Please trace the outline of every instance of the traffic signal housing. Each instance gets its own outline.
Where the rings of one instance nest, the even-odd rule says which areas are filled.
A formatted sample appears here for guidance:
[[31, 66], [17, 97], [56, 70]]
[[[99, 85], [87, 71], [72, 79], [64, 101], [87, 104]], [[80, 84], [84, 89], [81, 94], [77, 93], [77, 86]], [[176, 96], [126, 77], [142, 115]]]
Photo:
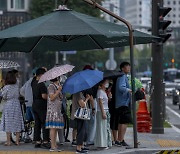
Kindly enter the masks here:
[[158, 26], [157, 25], [158, 31], [158, 36], [162, 38], [162, 41], [163, 43], [167, 41], [171, 36], [172, 35], [168, 32], [171, 32], [171, 30], [167, 29], [168, 27], [171, 23], [171, 21], [169, 20], [164, 20], [164, 18], [171, 10], [171, 8], [169, 7], [165, 7], [158, 5], [157, 8], [157, 16], [158, 20], [157, 18], [158, 22], [157, 20]]

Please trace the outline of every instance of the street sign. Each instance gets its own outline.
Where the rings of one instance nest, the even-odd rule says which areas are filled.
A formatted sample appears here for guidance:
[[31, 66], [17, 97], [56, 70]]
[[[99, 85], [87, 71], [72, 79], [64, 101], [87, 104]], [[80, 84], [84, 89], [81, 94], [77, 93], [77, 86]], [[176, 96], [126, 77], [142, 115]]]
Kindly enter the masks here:
[[60, 51], [61, 54], [65, 54], [63, 53], [68, 54], [76, 54], [78, 52], [76, 51]]
[[111, 60], [107, 60], [105, 64], [106, 68], [106, 69], [111, 70], [115, 70], [117, 66], [117, 62], [114, 60], [113, 59], [111, 64], [110, 61]]

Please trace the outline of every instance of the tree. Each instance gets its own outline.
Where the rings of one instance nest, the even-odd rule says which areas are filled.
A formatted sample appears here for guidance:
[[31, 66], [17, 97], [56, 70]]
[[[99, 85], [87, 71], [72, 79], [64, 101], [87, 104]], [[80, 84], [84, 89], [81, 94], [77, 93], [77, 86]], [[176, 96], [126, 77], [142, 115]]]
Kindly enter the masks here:
[[[55, 5], [56, 0], [31, 0], [30, 9], [30, 13], [32, 18], [36, 18], [40, 16], [42, 16], [51, 12], [55, 9], [56, 3]], [[49, 52], [33, 52], [33, 67], [36, 66], [41, 66], [43, 65], [49, 68], [55, 65], [55, 52], [47, 51]], [[84, 2], [82, 1], [84, 0], [69, 0], [68, 3], [68, 8], [72, 9], [75, 11], [87, 14], [92, 16], [99, 17], [100, 17], [100, 10], [94, 8], [88, 4]], [[71, 60], [74, 65], [75, 62], [75, 58], [78, 62], [82, 60], [83, 60], [81, 56], [87, 53], [81, 52], [80, 52], [81, 54], [78, 53], [74, 59], [74, 57], [69, 59], [69, 60], [71, 64]], [[96, 61], [99, 56], [99, 53], [97, 52], [93, 52], [94, 61], [95, 59]], [[63, 1], [57, 0], [57, 6], [61, 4], [62, 4]], [[96, 1], [100, 3], [102, 1], [100, 0]], [[80, 63], [78, 63], [78, 67], [80, 68]], [[91, 63], [92, 61], [93, 60], [88, 61]], [[83, 65], [84, 65], [83, 61], [82, 64]], [[51, 62], [50, 60], [51, 58]]]

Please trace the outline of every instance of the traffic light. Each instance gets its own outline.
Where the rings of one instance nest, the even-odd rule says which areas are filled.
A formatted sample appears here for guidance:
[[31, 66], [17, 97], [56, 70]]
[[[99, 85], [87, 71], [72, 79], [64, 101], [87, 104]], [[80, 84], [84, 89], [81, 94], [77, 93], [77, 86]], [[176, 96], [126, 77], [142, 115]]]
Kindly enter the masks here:
[[157, 12], [158, 24], [158, 28], [157, 26], [158, 30], [158, 36], [162, 38], [162, 41], [163, 43], [167, 41], [171, 36], [172, 35], [168, 32], [172, 31], [166, 28], [171, 24], [171, 21], [167, 20], [164, 20], [164, 18], [171, 10], [171, 8], [169, 7], [165, 7], [158, 5], [157, 8]]
[[174, 57], [173, 59], [172, 57], [171, 62], [174, 63], [175, 61]]

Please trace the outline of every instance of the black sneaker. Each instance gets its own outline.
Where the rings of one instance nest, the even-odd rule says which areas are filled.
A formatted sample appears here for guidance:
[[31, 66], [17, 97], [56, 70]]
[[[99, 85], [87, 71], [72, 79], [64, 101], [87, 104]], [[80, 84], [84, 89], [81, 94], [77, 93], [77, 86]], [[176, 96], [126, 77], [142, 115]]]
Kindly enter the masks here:
[[51, 147], [49, 143], [42, 143], [41, 146], [41, 148], [48, 149], [52, 148]]
[[70, 142], [70, 140], [69, 139], [65, 139], [65, 142]]
[[72, 141], [72, 146], [76, 146], [77, 144], [75, 140]]
[[89, 151], [89, 148], [83, 147], [85, 148], [80, 148], [85, 151]]
[[115, 140], [114, 145], [118, 146], [122, 146], [121, 142], [120, 141], [116, 141]]
[[123, 140], [123, 141], [119, 143], [123, 146], [130, 146]]
[[41, 148], [41, 144], [37, 143], [36, 142], [34, 147], [37, 148]]
[[76, 153], [87, 153], [89, 152], [83, 150], [79, 151], [81, 150], [76, 150]]

